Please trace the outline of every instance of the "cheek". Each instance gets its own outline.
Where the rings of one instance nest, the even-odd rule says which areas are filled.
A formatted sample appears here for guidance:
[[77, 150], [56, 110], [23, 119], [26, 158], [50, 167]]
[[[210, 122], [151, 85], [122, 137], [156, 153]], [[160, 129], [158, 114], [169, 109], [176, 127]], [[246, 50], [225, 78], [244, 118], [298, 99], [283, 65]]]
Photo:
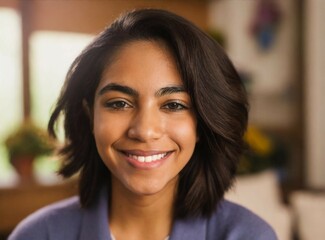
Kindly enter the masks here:
[[114, 158], [112, 155], [112, 146], [118, 137], [117, 134], [116, 127], [114, 127], [114, 122], [113, 122], [109, 119], [107, 119], [107, 117], [98, 116], [94, 118], [94, 125], [93, 132], [96, 144], [97, 150], [102, 160], [106, 166], [110, 171], [114, 171], [115, 167]]
[[105, 125], [99, 122], [99, 124], [94, 121], [94, 125], [93, 132], [96, 144], [97, 150], [101, 158], [105, 163], [107, 147], [109, 145], [110, 141], [109, 134], [104, 134], [110, 129], [107, 129], [107, 126], [103, 126]]
[[172, 132], [171, 132], [183, 151], [185, 150], [189, 154], [191, 155], [194, 150], [195, 145], [197, 141], [197, 125], [195, 120], [191, 118], [186, 120], [181, 121], [178, 125], [171, 129]]
[[105, 133], [109, 131], [110, 131], [109, 125], [105, 118], [97, 111], [95, 111], [94, 114], [93, 131], [97, 146], [98, 147], [99, 147], [108, 141], [108, 137], [109, 135]]
[[99, 153], [103, 159], [105, 159], [103, 155], [109, 150], [109, 146], [114, 142], [116, 137], [117, 131], [115, 130], [119, 129], [114, 126], [119, 123], [110, 118], [102, 112], [100, 111], [95, 111], [94, 113], [93, 132], [97, 147]]

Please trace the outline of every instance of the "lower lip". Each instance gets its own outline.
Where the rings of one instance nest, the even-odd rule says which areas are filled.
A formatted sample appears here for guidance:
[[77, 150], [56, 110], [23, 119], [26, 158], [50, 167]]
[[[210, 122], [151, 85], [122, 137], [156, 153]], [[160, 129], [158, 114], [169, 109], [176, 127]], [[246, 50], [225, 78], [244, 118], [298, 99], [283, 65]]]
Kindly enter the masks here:
[[124, 154], [124, 157], [125, 155], [127, 161], [132, 167], [143, 170], [149, 170], [154, 169], [159, 167], [165, 163], [172, 153], [168, 153], [166, 156], [161, 159], [155, 161], [149, 162], [140, 162], [134, 159], [135, 158], [128, 157], [128, 156]]

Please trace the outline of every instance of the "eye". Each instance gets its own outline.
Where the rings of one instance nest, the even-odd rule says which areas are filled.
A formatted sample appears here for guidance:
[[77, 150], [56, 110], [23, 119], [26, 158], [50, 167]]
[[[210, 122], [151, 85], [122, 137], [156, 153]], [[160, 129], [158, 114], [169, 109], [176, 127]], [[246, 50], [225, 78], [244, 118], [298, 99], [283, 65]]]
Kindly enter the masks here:
[[166, 104], [161, 108], [166, 109], [170, 111], [176, 111], [185, 110], [189, 108], [183, 104], [182, 104], [178, 102], [174, 101], [175, 102], [170, 102]]
[[105, 103], [105, 107], [108, 108], [112, 109], [117, 110], [129, 108], [133, 107], [130, 104], [125, 101], [121, 100], [117, 100], [119, 101], [115, 101], [107, 102]]

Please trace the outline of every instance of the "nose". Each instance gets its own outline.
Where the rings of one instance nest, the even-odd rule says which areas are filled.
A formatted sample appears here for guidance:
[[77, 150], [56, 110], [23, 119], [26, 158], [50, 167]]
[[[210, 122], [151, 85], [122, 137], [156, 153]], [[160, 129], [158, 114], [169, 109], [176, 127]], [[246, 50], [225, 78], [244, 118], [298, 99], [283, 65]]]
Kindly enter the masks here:
[[132, 120], [127, 133], [129, 138], [142, 142], [146, 142], [159, 139], [163, 134], [163, 128], [164, 122], [158, 111], [147, 109], [143, 109], [136, 112]]

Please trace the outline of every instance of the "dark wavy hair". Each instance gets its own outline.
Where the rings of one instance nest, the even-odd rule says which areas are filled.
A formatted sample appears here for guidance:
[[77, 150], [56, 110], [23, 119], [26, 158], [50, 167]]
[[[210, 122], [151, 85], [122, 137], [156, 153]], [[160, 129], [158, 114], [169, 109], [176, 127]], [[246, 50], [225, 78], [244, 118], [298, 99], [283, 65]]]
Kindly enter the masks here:
[[128, 43], [135, 41], [152, 41], [163, 42], [174, 57], [183, 82], [191, 98], [198, 122], [198, 128], [199, 140], [196, 145], [193, 155], [188, 163], [180, 173], [178, 189], [175, 201], [174, 218], [181, 218], [193, 216], [210, 216], [233, 182], [238, 162], [243, 149], [243, 135], [246, 129], [248, 117], [248, 107], [246, 93], [240, 78], [231, 62], [222, 48], [211, 37], [187, 20], [168, 11], [155, 9], [143, 9], [125, 13], [116, 20], [95, 38], [74, 61], [68, 72], [66, 80], [54, 110], [49, 121], [48, 129], [50, 134], [55, 137], [55, 129], [60, 115], [64, 115], [65, 145], [60, 151], [64, 161], [59, 173], [65, 177], [69, 177], [79, 172], [79, 192], [81, 205], [86, 208], [91, 206], [98, 196], [99, 189], [106, 185], [110, 190], [110, 172], [103, 163], [97, 151], [93, 134], [91, 119], [85, 110], [84, 105], [93, 106], [95, 92], [101, 79], [104, 70], [111, 63], [121, 47]]

